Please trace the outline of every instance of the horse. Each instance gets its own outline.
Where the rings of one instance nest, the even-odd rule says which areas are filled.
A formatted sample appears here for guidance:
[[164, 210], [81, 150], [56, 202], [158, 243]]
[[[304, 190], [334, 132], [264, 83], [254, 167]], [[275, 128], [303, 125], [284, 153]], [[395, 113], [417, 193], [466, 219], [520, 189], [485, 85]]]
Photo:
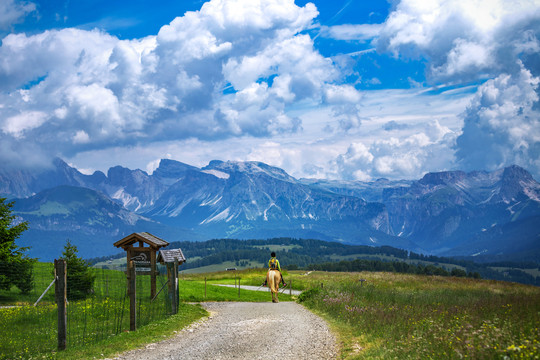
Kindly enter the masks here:
[[267, 282], [272, 294], [272, 302], [277, 303], [279, 302], [278, 298], [279, 290], [279, 284], [281, 280], [281, 275], [279, 271], [277, 270], [269, 270], [267, 274]]

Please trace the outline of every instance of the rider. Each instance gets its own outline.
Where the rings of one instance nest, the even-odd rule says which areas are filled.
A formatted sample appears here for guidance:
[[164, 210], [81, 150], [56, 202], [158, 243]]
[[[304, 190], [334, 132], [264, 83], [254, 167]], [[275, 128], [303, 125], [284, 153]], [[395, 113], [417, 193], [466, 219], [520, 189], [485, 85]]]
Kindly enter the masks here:
[[[281, 281], [284, 287], [285, 286], [287, 285], [284, 280], [279, 262], [279, 261], [276, 257], [275, 251], [271, 253], [271, 258], [268, 263], [269, 269], [270, 270], [278, 270], [280, 273], [281, 277]], [[267, 285], [267, 281], [266, 278], [263, 284], [265, 286]]]

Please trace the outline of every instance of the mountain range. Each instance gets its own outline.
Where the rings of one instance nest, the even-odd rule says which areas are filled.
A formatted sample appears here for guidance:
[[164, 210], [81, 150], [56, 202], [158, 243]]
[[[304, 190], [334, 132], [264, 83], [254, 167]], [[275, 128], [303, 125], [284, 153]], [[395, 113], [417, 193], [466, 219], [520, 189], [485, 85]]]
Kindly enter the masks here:
[[310, 238], [359, 245], [388, 245], [417, 252], [449, 256], [501, 257], [507, 259], [540, 261], [540, 184], [523, 168], [512, 166], [492, 172], [477, 171], [473, 172], [451, 171], [426, 174], [422, 179], [393, 181], [381, 179], [372, 182], [296, 179], [281, 169], [259, 162], [213, 161], [201, 168], [164, 158], [152, 174], [119, 166], [111, 167], [106, 174], [99, 171], [86, 176], [57, 157], [50, 168], [39, 170], [0, 169], [0, 195], [15, 201], [14, 213], [30, 223], [30, 228], [20, 239], [20, 245], [31, 246], [30, 255], [48, 260], [58, 256], [67, 238], [79, 247], [80, 253], [86, 257], [100, 256], [118, 252], [111, 244], [132, 232], [147, 231], [170, 242], [185, 240], [197, 241], [214, 238], [263, 239], [277, 237]]

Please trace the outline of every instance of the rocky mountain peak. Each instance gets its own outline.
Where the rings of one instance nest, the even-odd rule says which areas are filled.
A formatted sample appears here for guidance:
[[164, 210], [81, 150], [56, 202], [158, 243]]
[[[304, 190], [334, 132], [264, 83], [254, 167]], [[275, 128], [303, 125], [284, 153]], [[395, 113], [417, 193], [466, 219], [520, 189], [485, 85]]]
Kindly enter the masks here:
[[517, 198], [521, 192], [522, 193], [536, 201], [540, 201], [540, 185], [532, 176], [528, 171], [516, 165], [513, 165], [505, 168], [502, 172], [500, 183], [500, 196], [506, 201], [508, 201]]
[[205, 170], [217, 170], [228, 174], [237, 173], [241, 173], [253, 175], [266, 175], [281, 180], [291, 182], [295, 182], [297, 181], [282, 169], [268, 165], [262, 162], [248, 161], [244, 162], [238, 161], [229, 161], [225, 162], [217, 160], [213, 160], [207, 166], [202, 169]]
[[447, 172], [428, 173], [420, 180], [418, 182], [423, 185], [431, 185], [433, 186], [454, 184], [460, 181], [463, 181], [467, 176], [466, 172], [460, 171], [445, 171]]
[[148, 177], [147, 173], [139, 169], [133, 170], [119, 166], [114, 166], [116, 167], [111, 167], [108, 171], [107, 177], [108, 177], [110, 184], [115, 185], [124, 185], [134, 181], [139, 182], [144, 178]]
[[199, 171], [199, 169], [195, 167], [178, 161], [167, 159], [161, 159], [160, 162], [159, 167], [153, 172], [152, 177], [157, 179], [161, 182], [169, 186], [185, 176], [186, 172], [191, 171]]

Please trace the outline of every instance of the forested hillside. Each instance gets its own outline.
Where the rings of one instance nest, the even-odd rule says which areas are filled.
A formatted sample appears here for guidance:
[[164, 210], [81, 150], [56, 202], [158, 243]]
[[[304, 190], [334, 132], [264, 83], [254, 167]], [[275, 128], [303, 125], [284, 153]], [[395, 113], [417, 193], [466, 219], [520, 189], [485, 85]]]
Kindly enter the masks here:
[[[241, 269], [255, 267], [265, 267], [272, 251], [276, 252], [283, 269], [291, 270], [302, 269], [336, 271], [383, 271], [448, 276], [466, 276], [509, 281], [540, 285], [540, 277], [539, 264], [510, 262], [500, 263], [477, 263], [467, 259], [459, 259], [428, 256], [388, 246], [376, 247], [359, 245], [355, 246], [309, 239], [276, 238], [265, 240], [250, 240], [218, 239], [201, 242], [174, 242], [169, 245], [168, 249], [181, 248], [188, 262], [181, 266], [181, 270], [190, 272], [207, 271], [212, 265], [212, 270], [224, 270], [231, 267]], [[126, 254], [122, 253], [116, 256], [91, 259], [92, 263], [104, 266], [112, 259], [124, 259]]]

